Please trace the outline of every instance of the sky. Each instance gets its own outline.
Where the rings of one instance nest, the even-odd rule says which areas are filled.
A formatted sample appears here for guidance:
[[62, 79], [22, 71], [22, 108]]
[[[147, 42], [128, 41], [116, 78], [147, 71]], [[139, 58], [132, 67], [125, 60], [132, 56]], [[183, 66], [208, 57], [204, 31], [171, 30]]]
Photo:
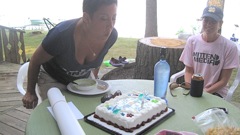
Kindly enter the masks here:
[[[0, 25], [12, 27], [16, 27], [23, 26], [29, 24], [31, 19], [35, 19], [50, 18], [51, 21], [56, 23], [64, 20], [81, 17], [82, 15], [82, 0], [43, 0], [39, 1], [35, 0], [0, 0], [1, 5], [5, 4], [0, 9]], [[206, 7], [207, 0], [158, 0], [157, 4], [158, 12], [157, 10], [158, 18], [158, 37], [168, 37], [173, 38], [177, 37], [176, 33], [180, 30], [183, 30], [187, 33], [192, 33], [192, 28], [195, 27], [200, 29], [201, 22], [195, 20], [201, 18], [202, 10]], [[117, 18], [115, 26], [119, 33], [119, 37], [127, 37], [140, 38], [144, 37], [145, 27], [145, 14], [146, 10], [145, 8], [146, 0], [118, 0], [118, 5]], [[234, 24], [240, 25], [240, 17], [236, 14], [240, 12], [240, 0], [226, 0], [224, 10], [224, 21], [222, 33], [227, 38], [231, 36], [233, 32], [237, 33], [237, 37], [240, 28], [235, 29]], [[238, 32], [234, 31], [238, 30]]]

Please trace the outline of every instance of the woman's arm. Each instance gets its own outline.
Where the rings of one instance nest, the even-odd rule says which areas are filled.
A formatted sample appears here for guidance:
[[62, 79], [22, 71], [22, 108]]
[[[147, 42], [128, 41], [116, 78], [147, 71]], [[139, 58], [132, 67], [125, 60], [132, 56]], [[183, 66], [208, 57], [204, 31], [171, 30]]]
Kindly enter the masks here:
[[209, 93], [214, 93], [218, 91], [220, 89], [227, 85], [228, 82], [231, 76], [232, 72], [233, 69], [222, 69], [221, 72], [220, 76], [217, 82], [210, 86], [207, 86], [203, 89]]
[[35, 87], [38, 79], [38, 76], [41, 64], [42, 64], [47, 61], [51, 59], [54, 56], [52, 56], [45, 51], [42, 46], [41, 44], [34, 53], [33, 56], [32, 56], [29, 64], [28, 73], [27, 91], [22, 100], [23, 101], [23, 105], [28, 109], [33, 108], [37, 105], [37, 96], [35, 91]]

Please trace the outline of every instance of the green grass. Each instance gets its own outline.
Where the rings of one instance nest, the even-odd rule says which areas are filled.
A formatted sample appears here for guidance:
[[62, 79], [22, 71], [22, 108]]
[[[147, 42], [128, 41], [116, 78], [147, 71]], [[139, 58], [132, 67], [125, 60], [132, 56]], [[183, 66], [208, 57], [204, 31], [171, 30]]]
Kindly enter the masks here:
[[[120, 36], [116, 42], [113, 47], [109, 50], [108, 54], [105, 56], [104, 60], [110, 60], [112, 57], [117, 58], [120, 56], [123, 56], [128, 58], [135, 59], [136, 55], [136, 51], [137, 43], [139, 39], [131, 38], [121, 38]], [[31, 57], [33, 53], [40, 44], [43, 39], [47, 33], [48, 32], [42, 32], [42, 34], [32, 34], [32, 31], [26, 31], [25, 35], [24, 33], [25, 49], [27, 58], [31, 58]], [[233, 96], [233, 101], [238, 102], [240, 103], [240, 85]], [[230, 85], [236, 75], [236, 70], [234, 70], [232, 76], [231, 75]], [[106, 67], [102, 64], [101, 68], [105, 68]]]
[[110, 57], [118, 58], [119, 56], [123, 56], [128, 58], [135, 59], [136, 55], [136, 51], [137, 43], [138, 39], [128, 38], [118, 38], [118, 39], [114, 45], [109, 51], [107, 55], [105, 56], [104, 60], [108, 60], [112, 58]]
[[[136, 51], [137, 43], [138, 39], [132, 38], [118, 38], [116, 42], [113, 47], [109, 50], [108, 54], [105, 56], [104, 60], [110, 60], [112, 57], [117, 58], [120, 56], [124, 56], [128, 58], [132, 58], [135, 59], [136, 55]], [[31, 58], [31, 57], [33, 53], [36, 49], [41, 43], [41, 42], [45, 36], [46, 36], [47, 32], [42, 32], [42, 34], [32, 34], [32, 31], [26, 31], [26, 33], [24, 35], [25, 46], [25, 50], [27, 58]]]
[[26, 57], [30, 59], [32, 55], [36, 49], [41, 43], [41, 42], [46, 35], [47, 34], [46, 30], [45, 32], [42, 32], [42, 34], [32, 34], [32, 31], [26, 31], [26, 33], [24, 35], [24, 39], [25, 47]]

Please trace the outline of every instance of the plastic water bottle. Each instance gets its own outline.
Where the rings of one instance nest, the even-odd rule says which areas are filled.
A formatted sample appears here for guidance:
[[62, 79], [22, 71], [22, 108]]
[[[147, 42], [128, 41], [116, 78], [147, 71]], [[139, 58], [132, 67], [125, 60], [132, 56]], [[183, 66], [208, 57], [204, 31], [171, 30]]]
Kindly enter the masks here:
[[170, 74], [170, 67], [167, 61], [166, 60], [166, 48], [162, 48], [161, 50], [161, 54], [160, 54], [161, 56], [159, 61], [155, 64], [154, 71], [154, 96], [159, 97], [163, 99], [167, 102], [166, 97], [168, 87], [168, 83]]

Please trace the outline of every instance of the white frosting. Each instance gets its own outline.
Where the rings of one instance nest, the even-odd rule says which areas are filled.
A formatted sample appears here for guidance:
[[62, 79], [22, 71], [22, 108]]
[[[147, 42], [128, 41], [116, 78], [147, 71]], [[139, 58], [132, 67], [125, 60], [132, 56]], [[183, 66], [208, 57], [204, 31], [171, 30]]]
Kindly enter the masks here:
[[151, 95], [145, 95], [141, 93], [138, 93], [134, 92], [136, 93], [131, 93], [124, 95], [118, 96], [103, 103], [96, 107], [95, 114], [107, 121], [111, 121], [111, 122], [128, 129], [131, 128], [136, 127], [139, 123], [139, 125], [143, 122], [148, 120], [152, 118], [152, 116], [157, 114], [166, 109], [166, 102], [163, 100], [157, 97], [155, 97]]

